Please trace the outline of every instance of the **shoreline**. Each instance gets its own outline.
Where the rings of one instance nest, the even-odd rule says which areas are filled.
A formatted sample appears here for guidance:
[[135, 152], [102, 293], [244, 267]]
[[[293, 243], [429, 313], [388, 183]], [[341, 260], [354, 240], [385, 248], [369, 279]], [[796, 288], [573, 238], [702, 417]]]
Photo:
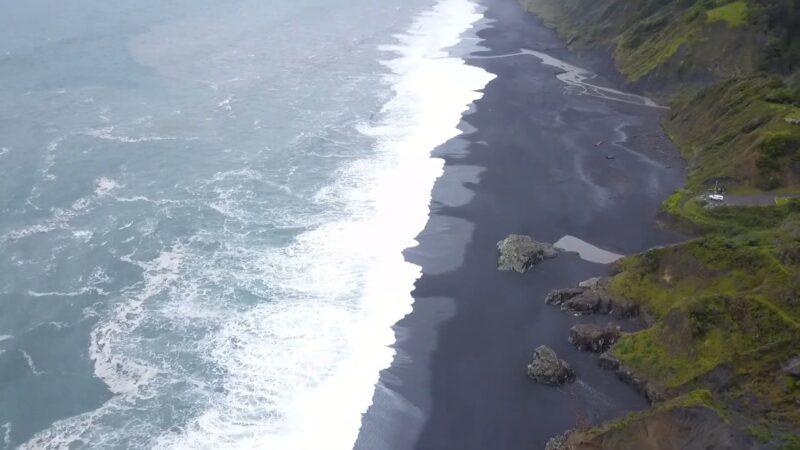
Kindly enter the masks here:
[[[604, 318], [574, 318], [544, 304], [543, 299], [548, 290], [571, 285], [590, 277], [607, 274], [609, 268], [565, 253], [524, 275], [497, 272], [495, 243], [510, 233], [526, 234], [551, 243], [568, 234], [605, 250], [626, 255], [681, 240], [678, 234], [659, 228], [654, 220], [660, 201], [683, 183], [684, 173], [676, 151], [660, 130], [656, 109], [568, 93], [555, 68], [531, 57], [481, 58], [530, 48], [545, 49], [548, 55], [580, 66], [552, 31], [513, 0], [484, 0], [485, 16], [494, 23], [477, 33], [487, 51], [466, 62], [497, 75], [458, 126], [464, 133], [436, 149], [432, 155], [445, 160], [444, 172], [434, 186], [428, 223], [417, 239], [420, 245], [406, 250], [406, 260], [422, 267], [423, 274], [415, 286], [413, 311], [395, 326], [397, 352], [391, 367], [382, 372], [370, 409], [364, 417], [356, 448], [543, 448], [548, 439], [580, 423], [594, 424], [649, 405], [613, 373], [597, 367], [596, 356], [578, 352], [566, 341], [570, 325]], [[578, 383], [560, 388], [541, 386], [527, 379], [525, 367], [535, 346], [549, 344], [577, 370]], [[642, 152], [652, 142], [640, 136], [660, 137], [658, 152]]]

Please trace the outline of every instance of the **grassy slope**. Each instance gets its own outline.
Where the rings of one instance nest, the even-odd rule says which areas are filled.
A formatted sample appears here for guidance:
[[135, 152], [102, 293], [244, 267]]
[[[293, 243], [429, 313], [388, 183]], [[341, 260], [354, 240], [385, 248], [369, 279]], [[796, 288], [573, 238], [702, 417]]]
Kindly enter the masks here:
[[[684, 244], [655, 250], [624, 259], [612, 285], [616, 294], [637, 302], [654, 318], [654, 327], [625, 336], [612, 351], [627, 367], [673, 396], [685, 396], [704, 388], [713, 393], [715, 409], [734, 413], [763, 441], [783, 442], [786, 448], [800, 448], [800, 380], [784, 375], [780, 366], [800, 350], [800, 203], [793, 201], [770, 207], [706, 209], [696, 197], [712, 179], [724, 178], [731, 189], [749, 192], [770, 189], [797, 191], [800, 184], [800, 119], [800, 75], [788, 76], [800, 59], [796, 34], [800, 34], [800, 0], [520, 0], [527, 9], [539, 15], [575, 47], [587, 46], [613, 48], [616, 67], [630, 82], [671, 97], [671, 110], [664, 116], [664, 127], [690, 164], [688, 186], [665, 201], [663, 208], [673, 223], [688, 227], [700, 237]], [[630, 417], [587, 431], [591, 434], [606, 427], [629, 423]], [[720, 382], [719, 373], [727, 374], [727, 383]]]
[[[613, 353], [627, 366], [673, 396], [699, 388], [714, 389], [718, 401], [748, 418], [751, 424], [778, 438], [790, 438], [791, 432], [800, 428], [800, 381], [783, 373], [780, 366], [799, 352], [800, 330], [800, 203], [793, 201], [782, 206], [766, 207], [701, 209], [706, 231], [702, 237], [679, 245], [657, 249], [623, 260], [620, 273], [614, 277], [612, 288], [615, 294], [634, 300], [644, 307], [655, 318], [655, 325], [641, 332], [626, 335], [613, 349]], [[721, 386], [707, 374], [721, 367], [732, 374], [731, 382]]]
[[[674, 96], [671, 113], [663, 125], [681, 147], [692, 169], [689, 187], [696, 190], [710, 177], [731, 177], [741, 190], [767, 190], [798, 186], [800, 179], [800, 80], [788, 85], [778, 76], [767, 74], [760, 69], [786, 72], [800, 63], [800, 11], [777, 9], [778, 0], [743, 1], [645, 0], [521, 0], [526, 8], [542, 17], [548, 25], [555, 27], [574, 47], [594, 46], [612, 48], [617, 68], [630, 82], [656, 94]], [[784, 16], [797, 17], [797, 24], [787, 20], [788, 32], [773, 22]]]
[[800, 185], [800, 124], [794, 122], [800, 119], [800, 93], [789, 87], [779, 76], [762, 74], [744, 78], [737, 78], [721, 81], [695, 92], [677, 97], [664, 121], [664, 127], [681, 149], [689, 164], [690, 171], [689, 188], [699, 191], [704, 181], [717, 177], [731, 178], [737, 181], [726, 183], [739, 189], [759, 189], [770, 190], [783, 187], [794, 187]]
[[744, 7], [733, 8], [729, 7], [715, 8], [715, 2], [641, 0], [637, 1], [619, 0], [521, 0], [527, 9], [542, 17], [548, 25], [554, 27], [574, 46], [606, 46], [614, 49], [614, 59], [619, 70], [631, 82], [650, 80], [664, 82], [703, 80], [716, 76], [722, 77], [754, 72], [759, 46], [754, 30], [744, 22], [748, 14], [747, 4], [739, 1]]

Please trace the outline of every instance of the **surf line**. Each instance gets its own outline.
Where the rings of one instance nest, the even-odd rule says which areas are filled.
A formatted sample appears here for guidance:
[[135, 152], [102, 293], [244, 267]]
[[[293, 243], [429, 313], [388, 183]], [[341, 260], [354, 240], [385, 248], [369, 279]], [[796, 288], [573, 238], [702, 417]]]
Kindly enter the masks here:
[[543, 64], [561, 69], [561, 73], [557, 74], [556, 78], [568, 85], [567, 91], [575, 91], [579, 94], [619, 102], [654, 108], [665, 109], [669, 108], [658, 104], [649, 98], [596, 85], [587, 81], [597, 78], [597, 74], [570, 64], [541, 52], [529, 49], [521, 49], [519, 52], [501, 55], [479, 56], [468, 56], [469, 59], [495, 59], [519, 56], [533, 56], [539, 59]]

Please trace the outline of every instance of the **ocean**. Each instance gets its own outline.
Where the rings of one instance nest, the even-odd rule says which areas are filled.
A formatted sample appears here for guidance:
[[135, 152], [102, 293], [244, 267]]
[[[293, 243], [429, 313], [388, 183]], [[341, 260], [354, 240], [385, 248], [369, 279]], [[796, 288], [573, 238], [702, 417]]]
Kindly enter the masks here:
[[402, 258], [427, 221], [431, 189], [444, 164], [430, 151], [460, 133], [458, 122], [494, 76], [463, 61], [463, 48], [483, 24], [481, 7], [471, 0], [295, 1], [126, 0], [31, 0], [3, 3], [0, 18], [0, 448], [197, 448], [352, 449], [381, 371], [393, 362], [394, 324], [412, 309], [411, 293], [421, 269]]

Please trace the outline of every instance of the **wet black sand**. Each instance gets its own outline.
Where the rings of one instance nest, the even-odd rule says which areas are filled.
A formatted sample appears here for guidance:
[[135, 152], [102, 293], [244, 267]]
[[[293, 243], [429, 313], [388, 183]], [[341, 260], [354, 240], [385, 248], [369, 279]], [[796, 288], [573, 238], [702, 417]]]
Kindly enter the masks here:
[[[682, 165], [657, 124], [662, 110], [564, 92], [566, 85], [555, 77], [558, 71], [531, 56], [468, 60], [497, 76], [461, 124], [465, 134], [436, 149], [435, 155], [446, 160], [445, 172], [434, 188], [429, 224], [418, 237], [419, 245], [406, 251], [407, 260], [422, 265], [423, 275], [416, 285], [414, 311], [396, 325], [398, 353], [392, 366], [382, 372], [373, 405], [365, 415], [357, 449], [542, 449], [548, 438], [576, 425], [596, 423], [646, 406], [646, 402], [610, 373], [597, 368], [595, 355], [578, 352], [567, 343], [569, 325], [584, 320], [606, 321], [610, 318], [574, 318], [542, 303], [549, 289], [571, 286], [589, 277], [607, 274], [610, 267], [583, 261], [574, 255], [560, 255], [524, 275], [496, 271], [496, 243], [510, 233], [523, 233], [551, 243], [568, 234], [615, 253], [628, 254], [681, 239], [677, 234], [657, 227], [655, 219], [659, 202], [683, 183]], [[490, 55], [499, 55], [530, 47], [578, 66], [599, 71], [596, 57], [584, 59], [569, 53], [555, 35], [532, 16], [522, 12], [516, 0], [481, 0], [494, 24], [478, 33]], [[547, 343], [575, 367], [579, 381], [562, 389], [540, 385], [527, 378], [525, 369], [535, 346]]]

